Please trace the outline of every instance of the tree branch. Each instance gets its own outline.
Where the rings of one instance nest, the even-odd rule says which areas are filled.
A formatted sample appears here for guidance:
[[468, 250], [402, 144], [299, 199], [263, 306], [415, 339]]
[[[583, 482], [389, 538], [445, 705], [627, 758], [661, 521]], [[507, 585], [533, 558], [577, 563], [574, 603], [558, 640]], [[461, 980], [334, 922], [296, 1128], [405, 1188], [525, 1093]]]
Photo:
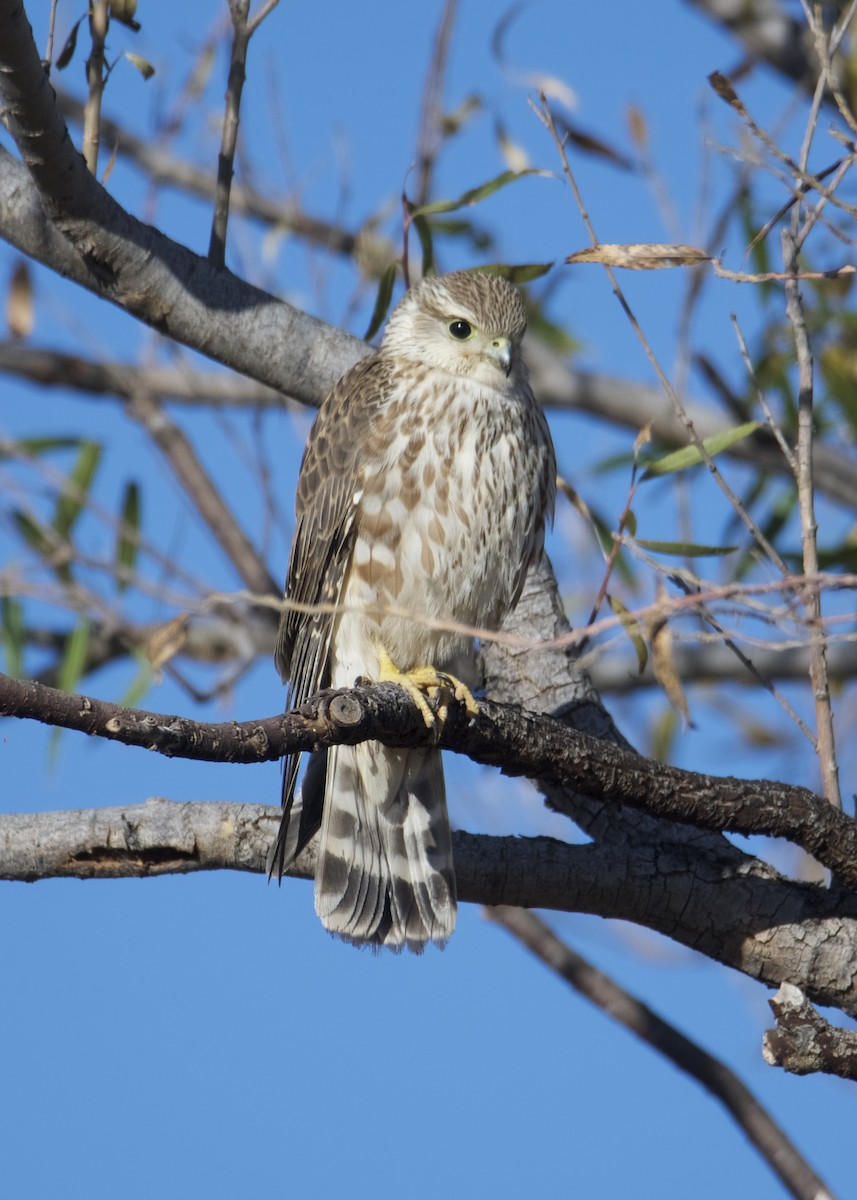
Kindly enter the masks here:
[[826, 1021], [806, 999], [799, 987], [786, 982], [769, 1002], [777, 1022], [777, 1028], [766, 1031], [763, 1041], [763, 1053], [767, 1062], [799, 1075], [821, 1072], [837, 1075], [846, 1079], [857, 1080], [857, 1032], [836, 1027]]
[[580, 994], [703, 1086], [723, 1105], [792, 1195], [800, 1200], [816, 1200], [828, 1194], [826, 1187], [751, 1091], [724, 1062], [710, 1054], [563, 942], [537, 915], [524, 910], [500, 906], [485, 911], [489, 919], [498, 923]]
[[[43, 71], [23, 9], [11, 0], [0, 0], [0, 90], [7, 122], [27, 167], [0, 149], [0, 225], [6, 238], [28, 255], [52, 267], [175, 340], [309, 403], [316, 403], [368, 347], [219, 269], [125, 212], [89, 173], [71, 141]], [[38, 187], [41, 203], [33, 193], [31, 181]]]
[[[650, 814], [712, 830], [785, 837], [815, 856], [848, 886], [857, 887], [857, 823], [803, 788], [775, 782], [712, 777], [668, 766], [568, 728], [558, 721], [508, 705], [482, 700], [479, 714], [468, 723], [457, 706], [440, 733], [439, 744], [485, 765], [497, 765], [505, 775], [539, 778], [558, 787], [573, 787], [597, 799], [622, 803]], [[0, 675], [0, 715], [28, 718], [177, 757], [207, 761], [245, 763], [276, 760], [287, 754], [340, 744], [355, 744], [371, 738], [392, 746], [422, 745], [432, 736], [402, 690], [391, 684], [324, 692], [294, 712], [255, 721], [206, 724], [65, 693], [36, 683]]]
[[[459, 897], [462, 901], [580, 912], [642, 924], [775, 988], [787, 975], [818, 1002], [857, 1014], [857, 984], [852, 968], [857, 941], [857, 902], [814, 885], [789, 883], [759, 863], [755, 870], [735, 869], [707, 854], [669, 842], [633, 847], [571, 845], [548, 838], [493, 837], [456, 832], [453, 841]], [[215, 802], [174, 802], [155, 798], [141, 805], [66, 812], [0, 814], [0, 878], [30, 882], [49, 877], [98, 878], [136, 877], [226, 869], [265, 873], [265, 859], [281, 819], [279, 807]], [[290, 874], [310, 878], [315, 872], [315, 844], [308, 846]]]

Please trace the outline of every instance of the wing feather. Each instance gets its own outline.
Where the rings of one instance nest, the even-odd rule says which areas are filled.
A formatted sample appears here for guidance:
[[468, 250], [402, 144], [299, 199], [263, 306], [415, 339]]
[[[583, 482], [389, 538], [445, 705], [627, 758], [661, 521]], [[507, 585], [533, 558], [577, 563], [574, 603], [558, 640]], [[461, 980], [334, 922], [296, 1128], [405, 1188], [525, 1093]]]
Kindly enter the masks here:
[[[390, 393], [392, 382], [391, 363], [377, 354], [364, 359], [344, 375], [324, 400], [309, 435], [300, 470], [296, 504], [296, 523], [285, 588], [285, 599], [296, 604], [281, 614], [275, 657], [282, 678], [288, 681], [286, 710], [300, 707], [307, 699], [330, 683], [330, 649], [337, 618], [335, 611], [307, 611], [299, 606], [322, 606], [334, 609], [341, 603], [350, 565], [363, 481], [364, 453], [375, 421]], [[284, 759], [281, 826], [269, 863], [269, 873], [281, 875], [320, 825], [323, 777], [312, 786], [313, 803], [309, 806], [294, 799], [302, 755], [293, 753]]]

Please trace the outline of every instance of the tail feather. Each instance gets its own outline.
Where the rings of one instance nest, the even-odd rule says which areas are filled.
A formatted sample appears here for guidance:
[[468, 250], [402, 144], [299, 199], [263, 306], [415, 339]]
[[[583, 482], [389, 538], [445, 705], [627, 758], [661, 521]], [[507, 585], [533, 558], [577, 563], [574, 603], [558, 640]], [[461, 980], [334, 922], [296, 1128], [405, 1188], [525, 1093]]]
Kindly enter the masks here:
[[429, 941], [443, 946], [454, 930], [456, 911], [455, 882], [441, 758], [437, 749], [390, 749], [370, 741], [353, 747], [340, 746], [329, 751], [315, 896], [316, 909], [328, 931], [351, 942], [420, 952]]

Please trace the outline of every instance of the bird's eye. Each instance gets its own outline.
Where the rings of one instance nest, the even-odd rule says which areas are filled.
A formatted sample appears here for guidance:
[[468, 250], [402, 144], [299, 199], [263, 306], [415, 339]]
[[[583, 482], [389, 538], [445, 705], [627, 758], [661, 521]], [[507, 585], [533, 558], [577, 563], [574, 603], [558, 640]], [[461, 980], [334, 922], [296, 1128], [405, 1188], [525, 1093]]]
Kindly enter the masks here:
[[469, 322], [463, 319], [456, 319], [450, 323], [448, 327], [450, 335], [455, 339], [463, 341], [471, 337], [473, 331]]

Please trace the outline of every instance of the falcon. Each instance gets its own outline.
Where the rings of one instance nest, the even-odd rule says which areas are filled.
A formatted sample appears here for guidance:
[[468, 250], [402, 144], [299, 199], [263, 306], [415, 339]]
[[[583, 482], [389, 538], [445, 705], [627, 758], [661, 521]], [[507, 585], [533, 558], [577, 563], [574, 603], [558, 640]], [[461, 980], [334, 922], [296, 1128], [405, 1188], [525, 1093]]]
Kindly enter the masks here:
[[[288, 708], [298, 707], [322, 687], [351, 687], [358, 678], [397, 682], [407, 688], [430, 725], [437, 720], [425, 698], [449, 688], [475, 712], [472, 695], [451, 673], [473, 645], [455, 624], [496, 631], [520, 596], [528, 568], [542, 553], [545, 523], [554, 510], [556, 464], [548, 427], [529, 385], [520, 347], [527, 323], [523, 297], [507, 280], [484, 273], [461, 271], [424, 279], [406, 293], [389, 318], [379, 350], [350, 369], [325, 398], [310, 432], [298, 480], [295, 525], [275, 658], [288, 690]], [[300, 791], [295, 792], [301, 755], [285, 759], [281, 827], [269, 859], [269, 871], [281, 876], [320, 827], [315, 887], [315, 909], [328, 931], [349, 942], [419, 952], [429, 943], [446, 944], [456, 921], [456, 887], [441, 754], [435, 746], [401, 749], [370, 742], [311, 753]]]

